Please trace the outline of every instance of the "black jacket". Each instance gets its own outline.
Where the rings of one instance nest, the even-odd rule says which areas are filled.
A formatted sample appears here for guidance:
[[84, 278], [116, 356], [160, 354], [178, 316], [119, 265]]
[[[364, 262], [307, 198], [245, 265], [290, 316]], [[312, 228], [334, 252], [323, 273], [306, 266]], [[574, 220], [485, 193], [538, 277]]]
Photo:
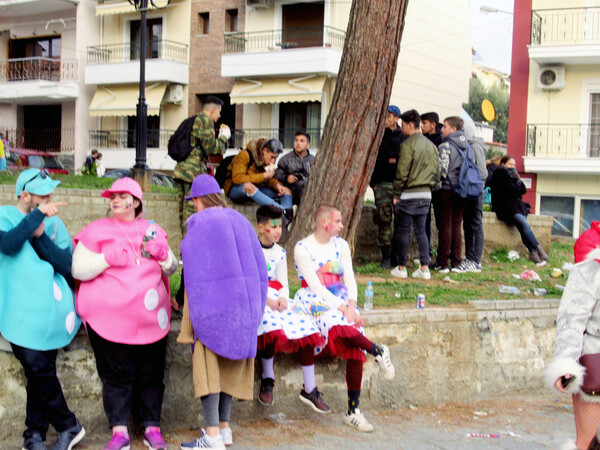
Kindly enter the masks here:
[[371, 187], [375, 186], [380, 183], [393, 183], [396, 176], [396, 171], [400, 153], [400, 147], [402, 143], [406, 138], [399, 128], [395, 130], [387, 128], [384, 131], [384, 135], [381, 143], [379, 149], [375, 166], [370, 183]]
[[441, 132], [435, 132], [437, 133], [429, 134], [424, 134], [425, 138], [426, 137], [437, 147], [442, 144], [443, 140], [443, 138]]
[[503, 166], [499, 166], [493, 173], [490, 183], [492, 202], [492, 209], [496, 214], [498, 219], [508, 223], [512, 223], [512, 217], [516, 214], [522, 214], [527, 216], [529, 212], [529, 204], [521, 200], [523, 195], [527, 190], [521, 179], [514, 179]]

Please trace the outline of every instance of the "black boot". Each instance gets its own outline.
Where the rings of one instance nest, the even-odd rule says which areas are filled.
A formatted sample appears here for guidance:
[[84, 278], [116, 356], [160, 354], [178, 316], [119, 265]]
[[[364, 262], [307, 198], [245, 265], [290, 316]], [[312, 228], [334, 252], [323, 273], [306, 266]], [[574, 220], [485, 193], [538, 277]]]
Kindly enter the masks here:
[[380, 246], [381, 254], [382, 254], [381, 267], [385, 269], [390, 269], [391, 267], [391, 247], [392, 246], [389, 245], [385, 246]]
[[548, 255], [543, 248], [541, 244], [539, 244], [535, 249], [540, 257], [544, 260], [548, 260], [549, 256]]

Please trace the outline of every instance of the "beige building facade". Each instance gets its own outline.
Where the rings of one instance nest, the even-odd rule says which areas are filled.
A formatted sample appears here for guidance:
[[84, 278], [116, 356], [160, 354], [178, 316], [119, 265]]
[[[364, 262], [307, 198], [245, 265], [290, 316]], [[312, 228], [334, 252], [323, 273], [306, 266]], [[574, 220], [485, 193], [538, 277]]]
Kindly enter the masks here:
[[524, 166], [526, 171], [537, 174], [536, 201], [536, 213], [554, 216], [553, 235], [577, 237], [590, 226], [591, 221], [600, 219], [600, 0], [532, 0], [531, 42], [528, 49], [530, 62], [527, 110], [527, 140]]

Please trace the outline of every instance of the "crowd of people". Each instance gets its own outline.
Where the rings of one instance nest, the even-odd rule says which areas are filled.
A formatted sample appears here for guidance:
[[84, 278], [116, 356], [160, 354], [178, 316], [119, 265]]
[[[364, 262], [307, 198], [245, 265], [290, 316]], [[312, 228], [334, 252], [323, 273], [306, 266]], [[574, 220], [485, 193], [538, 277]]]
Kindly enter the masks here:
[[[118, 179], [100, 195], [108, 200], [108, 217], [91, 222], [72, 239], [58, 215], [66, 203], [54, 202], [51, 195], [58, 184], [45, 170], [27, 169], [19, 175], [16, 185], [16, 206], [0, 206], [0, 267], [13, 267], [0, 272], [4, 294], [0, 310], [0, 332], [8, 340], [27, 377], [27, 405], [23, 449], [42, 450], [50, 424], [59, 432], [52, 450], [70, 450], [85, 437], [85, 429], [67, 405], [56, 370], [57, 350], [69, 344], [83, 323], [95, 357], [97, 371], [102, 384], [102, 402], [112, 435], [104, 450], [130, 449], [132, 440], [128, 428], [132, 416], [142, 428], [144, 445], [155, 450], [167, 448], [160, 426], [164, 387], [165, 358], [171, 315], [169, 276], [178, 268], [178, 260], [169, 245], [166, 231], [144, 216], [143, 193], [138, 183], [129, 177]], [[321, 415], [332, 412], [316, 385], [314, 357], [324, 354], [346, 360], [347, 410], [342, 422], [361, 432], [374, 430], [359, 408], [364, 361], [371, 354], [387, 381], [396, 375], [387, 346], [370, 341], [364, 334], [365, 321], [357, 307], [358, 292], [348, 243], [338, 236], [344, 225], [338, 208], [322, 204], [315, 211], [315, 232], [297, 243], [293, 256], [302, 288], [290, 299], [286, 252], [279, 246], [285, 210], [269, 203], [258, 208], [255, 227], [237, 211], [227, 208], [217, 180], [206, 173], [196, 176], [184, 200], [192, 203], [195, 212], [185, 221], [186, 233], [181, 245], [181, 257], [185, 266], [183, 315], [178, 343], [191, 345], [194, 394], [202, 402], [204, 427], [199, 438], [180, 444], [181, 449], [224, 448], [233, 443], [230, 415], [232, 399], [253, 400], [254, 360], [259, 355], [262, 368], [258, 399], [264, 405], [274, 404], [274, 356], [278, 353], [296, 353], [305, 379], [298, 399]], [[27, 282], [35, 271], [36, 283]]]
[[[231, 131], [224, 126], [216, 137], [214, 127], [220, 116], [220, 99], [208, 99], [192, 127], [193, 152], [176, 166], [182, 231], [181, 258], [185, 268], [176, 301], [171, 301], [169, 277], [178, 267], [178, 259], [170, 247], [166, 231], [144, 216], [143, 193], [138, 183], [128, 177], [117, 180], [101, 195], [109, 201], [107, 217], [90, 223], [72, 239], [58, 215], [65, 204], [52, 201], [52, 194], [58, 183], [45, 171], [31, 168], [20, 173], [16, 185], [16, 206], [0, 206], [0, 266], [13, 268], [0, 271], [4, 293], [0, 310], [0, 332], [9, 342], [27, 377], [26, 427], [23, 448], [42, 450], [50, 424], [59, 432], [53, 450], [69, 450], [84, 438], [85, 430], [67, 404], [56, 371], [57, 350], [69, 344], [83, 322], [91, 345], [102, 384], [103, 405], [112, 435], [104, 450], [130, 449], [129, 419], [132, 414], [143, 429], [144, 443], [150, 449], [167, 449], [160, 426], [164, 387], [165, 355], [172, 307], [183, 311], [179, 343], [191, 346], [194, 394], [202, 403], [204, 427], [196, 440], [181, 444], [181, 449], [224, 448], [234, 443], [230, 420], [232, 398], [252, 400], [255, 357], [261, 360], [258, 400], [262, 405], [274, 405], [274, 358], [277, 353], [296, 354], [304, 378], [298, 399], [320, 415], [332, 412], [316, 383], [314, 358], [324, 354], [346, 360], [347, 410], [342, 422], [361, 432], [374, 430], [359, 408], [364, 363], [370, 354], [387, 381], [396, 377], [388, 346], [369, 340], [364, 333], [365, 320], [357, 306], [358, 293], [349, 245], [340, 235], [344, 221], [338, 208], [322, 203], [314, 212], [315, 231], [295, 244], [293, 259], [301, 287], [290, 299], [286, 252], [278, 243], [283, 229], [293, 217], [293, 205], [299, 203], [314, 161], [307, 132], [296, 132], [293, 151], [276, 161], [283, 149], [278, 139], [254, 139], [229, 163], [225, 185], [225, 195], [234, 200], [249, 198], [260, 205], [256, 213], [256, 228], [237, 211], [227, 208], [218, 181], [207, 173], [208, 155], [222, 153]], [[409, 236], [412, 227], [419, 246], [419, 266], [412, 277], [429, 280], [431, 267], [441, 272], [480, 272], [483, 247], [482, 211], [486, 178], [492, 189], [492, 203], [499, 219], [516, 225], [536, 264], [548, 258], [527, 224], [528, 207], [520, 198], [526, 190], [514, 167], [514, 158], [506, 155], [488, 177], [483, 142], [460, 117], [446, 117], [440, 130], [436, 113], [402, 112], [393, 104], [388, 108], [383, 139], [371, 181], [376, 201], [375, 217], [383, 266], [391, 269], [392, 276], [406, 279]], [[435, 261], [430, 261], [431, 204], [440, 240]], [[465, 235], [466, 259], [461, 259], [462, 225]], [[560, 374], [568, 379], [580, 373], [574, 369]], [[467, 158], [476, 175], [468, 177]], [[38, 282], [28, 283], [33, 270]]]
[[[515, 168], [515, 158], [506, 155], [496, 164], [486, 165], [486, 149], [482, 138], [476, 136], [474, 124], [456, 116], [447, 117], [441, 124], [437, 113], [431, 112], [420, 115], [415, 109], [402, 113], [396, 105], [389, 105], [387, 112], [385, 130], [370, 183], [375, 197], [374, 221], [378, 229], [377, 241], [381, 251], [381, 267], [391, 270], [392, 275], [399, 278], [408, 278], [407, 255], [410, 231], [412, 227], [419, 249], [419, 266], [412, 274], [412, 278], [431, 279], [430, 269], [443, 273], [482, 272], [481, 261], [484, 246], [483, 213], [486, 186], [490, 186], [492, 208], [498, 218], [509, 225], [515, 225], [530, 253], [530, 259], [538, 265], [544, 265], [548, 256], [534, 235], [527, 221], [530, 206], [521, 200], [526, 189]], [[438, 234], [438, 246], [435, 255], [431, 245], [431, 225], [432, 209]], [[461, 257], [464, 233], [465, 258]]]

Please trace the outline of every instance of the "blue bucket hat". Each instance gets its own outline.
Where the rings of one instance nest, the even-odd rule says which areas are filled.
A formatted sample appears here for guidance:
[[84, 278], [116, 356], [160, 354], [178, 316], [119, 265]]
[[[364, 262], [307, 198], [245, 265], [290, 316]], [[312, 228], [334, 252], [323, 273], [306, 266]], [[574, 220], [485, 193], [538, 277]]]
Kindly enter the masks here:
[[47, 170], [43, 169], [29, 168], [31, 169], [24, 170], [19, 176], [16, 183], [16, 193], [17, 197], [20, 197], [23, 191], [36, 195], [43, 196], [51, 194], [54, 190], [61, 182], [57, 180], [52, 180]]

